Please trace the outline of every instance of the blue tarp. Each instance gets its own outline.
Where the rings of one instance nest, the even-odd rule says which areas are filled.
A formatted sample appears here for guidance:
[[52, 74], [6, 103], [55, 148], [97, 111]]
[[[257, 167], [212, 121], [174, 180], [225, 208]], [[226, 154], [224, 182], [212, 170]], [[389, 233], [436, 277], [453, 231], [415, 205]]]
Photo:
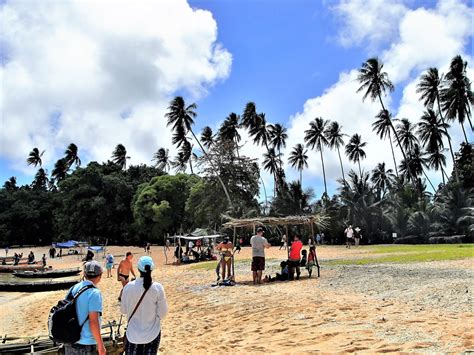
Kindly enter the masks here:
[[76, 241], [70, 240], [70, 241], [58, 243], [53, 243], [53, 246], [57, 248], [72, 248], [76, 246], [78, 242]]
[[95, 252], [99, 252], [104, 250], [106, 248], [103, 246], [89, 246], [88, 249], [91, 250]]

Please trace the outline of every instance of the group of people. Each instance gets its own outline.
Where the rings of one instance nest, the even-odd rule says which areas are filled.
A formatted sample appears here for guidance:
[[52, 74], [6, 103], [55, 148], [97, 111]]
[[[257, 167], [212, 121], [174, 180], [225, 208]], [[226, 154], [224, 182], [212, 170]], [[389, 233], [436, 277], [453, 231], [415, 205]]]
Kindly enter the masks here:
[[344, 233], [346, 237], [346, 248], [350, 248], [353, 243], [354, 245], [355, 246], [359, 246], [360, 242], [362, 238], [361, 230], [359, 227], [353, 228], [351, 224], [345, 229]]
[[[132, 252], [127, 252], [125, 259], [121, 261], [117, 269], [117, 278], [123, 285], [119, 299], [121, 312], [127, 316], [128, 320], [125, 345], [125, 354], [157, 354], [161, 337], [161, 321], [166, 315], [168, 311], [168, 305], [163, 286], [159, 283], [153, 282], [151, 273], [156, 268], [153, 259], [149, 256], [142, 256], [137, 263], [138, 275], [136, 275], [132, 265], [133, 256]], [[76, 299], [76, 306], [78, 321], [82, 326], [80, 338], [75, 344], [65, 344], [65, 354], [83, 355], [94, 354], [105, 354], [106, 350], [101, 335], [101, 322], [103, 307], [101, 291], [96, 287], [102, 278], [103, 268], [99, 262], [92, 260], [84, 263], [84, 279], [69, 290], [68, 294], [76, 295], [85, 287], [89, 287]], [[130, 280], [132, 274], [134, 279]]]

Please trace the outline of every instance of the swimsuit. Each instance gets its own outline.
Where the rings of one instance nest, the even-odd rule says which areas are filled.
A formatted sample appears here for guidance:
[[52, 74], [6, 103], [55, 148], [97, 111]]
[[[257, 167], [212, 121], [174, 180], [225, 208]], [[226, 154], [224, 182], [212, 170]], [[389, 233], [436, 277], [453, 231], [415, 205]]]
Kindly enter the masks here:
[[119, 272], [119, 276], [122, 277], [127, 281], [128, 281], [129, 275], [120, 274]]

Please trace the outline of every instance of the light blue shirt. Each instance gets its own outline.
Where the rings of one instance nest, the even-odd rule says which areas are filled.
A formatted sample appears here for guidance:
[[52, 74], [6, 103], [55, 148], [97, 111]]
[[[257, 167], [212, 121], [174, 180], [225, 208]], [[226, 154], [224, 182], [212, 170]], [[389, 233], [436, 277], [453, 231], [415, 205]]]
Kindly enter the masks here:
[[[76, 343], [84, 345], [97, 345], [95, 338], [94, 338], [90, 328], [90, 323], [89, 319], [84, 323], [87, 317], [89, 312], [99, 312], [101, 315], [102, 309], [102, 297], [99, 289], [95, 288], [90, 288], [82, 293], [76, 300], [76, 309], [78, 317], [79, 323], [84, 325], [81, 332], [81, 339]], [[84, 286], [94, 284], [90, 281], [84, 280], [71, 288], [70, 291], [72, 290], [72, 294], [74, 295]], [[101, 318], [99, 315], [99, 326], [101, 323]]]

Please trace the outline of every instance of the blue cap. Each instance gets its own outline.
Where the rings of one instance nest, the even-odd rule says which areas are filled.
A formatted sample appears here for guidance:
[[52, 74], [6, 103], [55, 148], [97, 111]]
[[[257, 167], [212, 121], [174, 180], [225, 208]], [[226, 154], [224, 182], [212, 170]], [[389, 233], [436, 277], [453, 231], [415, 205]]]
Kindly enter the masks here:
[[145, 267], [147, 264], [150, 268], [150, 270], [153, 270], [155, 265], [152, 258], [148, 256], [143, 256], [139, 259], [137, 267], [140, 271], [144, 272], [146, 271]]

